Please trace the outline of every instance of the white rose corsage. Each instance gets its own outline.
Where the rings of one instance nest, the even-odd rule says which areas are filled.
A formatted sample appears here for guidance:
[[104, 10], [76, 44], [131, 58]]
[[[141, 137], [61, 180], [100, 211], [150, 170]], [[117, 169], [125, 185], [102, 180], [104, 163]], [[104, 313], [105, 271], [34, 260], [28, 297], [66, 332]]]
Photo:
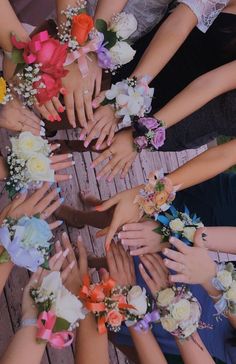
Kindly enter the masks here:
[[105, 98], [101, 105], [111, 104], [114, 108], [116, 117], [122, 119], [122, 122], [118, 125], [126, 126], [124, 127], [130, 126], [135, 119], [135, 117], [143, 117], [150, 112], [154, 89], [148, 86], [148, 77], [142, 77], [140, 80], [135, 77], [129, 79], [129, 78], [112, 85], [110, 90], [106, 91]]
[[22, 132], [19, 136], [10, 138], [12, 147], [9, 151], [7, 158], [7, 162], [9, 170], [9, 177], [6, 183], [6, 189], [10, 198], [13, 198], [20, 190], [30, 188], [37, 188], [43, 181], [54, 182], [54, 170], [50, 166], [51, 162], [49, 157], [51, 153], [50, 146], [46, 140], [39, 136], [35, 136], [30, 132]]
[[48, 342], [53, 348], [60, 349], [70, 346], [74, 336], [72, 331], [78, 326], [78, 320], [81, 320], [85, 318], [85, 311], [80, 300], [63, 286], [60, 274], [60, 272], [53, 272], [44, 278], [40, 288], [31, 288], [30, 294], [38, 310], [38, 316], [37, 325], [38, 329], [37, 334], [37, 341], [41, 341]]
[[39, 266], [48, 268], [49, 254], [51, 250], [51, 240], [53, 236], [47, 222], [37, 217], [28, 217], [26, 216], [19, 219], [19, 221], [9, 218], [3, 221], [3, 225], [0, 228], [0, 244], [5, 249], [0, 255], [0, 263], [4, 263], [10, 261], [12, 261], [15, 265], [26, 268], [33, 272], [35, 272]]
[[218, 290], [222, 292], [221, 298], [216, 302], [215, 307], [218, 314], [225, 314], [229, 313], [235, 315], [236, 315], [236, 269], [232, 263], [226, 263], [228, 264], [221, 263], [223, 264], [218, 264], [217, 273], [216, 277], [213, 278], [212, 283], [214, 287]]

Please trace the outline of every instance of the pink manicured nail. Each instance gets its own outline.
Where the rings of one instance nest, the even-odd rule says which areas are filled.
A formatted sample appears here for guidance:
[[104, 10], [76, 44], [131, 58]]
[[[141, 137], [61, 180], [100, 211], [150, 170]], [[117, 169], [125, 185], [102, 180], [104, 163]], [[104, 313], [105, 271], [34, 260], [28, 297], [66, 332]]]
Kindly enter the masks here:
[[94, 100], [92, 102], [92, 107], [95, 108], [97, 107], [97, 102], [98, 101]]
[[56, 120], [60, 122], [62, 120], [60, 116], [58, 114], [55, 118]]
[[101, 145], [99, 144], [96, 146], [96, 150], [99, 150]]
[[69, 266], [69, 270], [70, 268], [72, 270], [75, 265], [76, 262], [74, 261], [72, 261]]
[[58, 109], [60, 113], [64, 112], [65, 108], [64, 110], [64, 107], [60, 106], [62, 107], [58, 107], [60, 108]]
[[53, 116], [54, 115], [49, 115], [48, 118], [49, 121], [54, 122], [55, 120]]
[[97, 178], [98, 182], [101, 178], [101, 176], [98, 175]]
[[67, 93], [66, 89], [63, 87], [60, 89], [60, 93], [63, 95], [66, 95]]
[[87, 148], [89, 144], [89, 142], [85, 142], [84, 145], [85, 148]]

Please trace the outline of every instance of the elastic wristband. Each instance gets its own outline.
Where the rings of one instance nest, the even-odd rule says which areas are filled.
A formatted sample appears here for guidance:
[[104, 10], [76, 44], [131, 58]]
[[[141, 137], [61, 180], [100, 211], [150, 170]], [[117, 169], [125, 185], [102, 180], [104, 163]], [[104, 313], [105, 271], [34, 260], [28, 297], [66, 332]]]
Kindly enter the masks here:
[[20, 328], [31, 327], [37, 327], [37, 319], [33, 319], [34, 318], [30, 319], [23, 319], [21, 322]]

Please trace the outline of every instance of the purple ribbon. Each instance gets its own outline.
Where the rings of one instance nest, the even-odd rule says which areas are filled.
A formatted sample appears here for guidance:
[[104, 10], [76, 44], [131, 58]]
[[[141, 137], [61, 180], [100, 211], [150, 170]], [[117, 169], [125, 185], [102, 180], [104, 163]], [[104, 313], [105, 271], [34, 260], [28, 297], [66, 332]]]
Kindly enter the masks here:
[[227, 307], [228, 306], [227, 301], [224, 297], [223, 295], [220, 300], [217, 302], [216, 302], [214, 306], [218, 314], [222, 314], [226, 311]]
[[144, 331], [148, 331], [150, 327], [151, 323], [156, 322], [158, 322], [160, 319], [160, 315], [158, 311], [156, 310], [150, 313], [146, 314], [142, 320], [138, 321], [136, 325], [134, 327], [136, 331], [140, 332]]

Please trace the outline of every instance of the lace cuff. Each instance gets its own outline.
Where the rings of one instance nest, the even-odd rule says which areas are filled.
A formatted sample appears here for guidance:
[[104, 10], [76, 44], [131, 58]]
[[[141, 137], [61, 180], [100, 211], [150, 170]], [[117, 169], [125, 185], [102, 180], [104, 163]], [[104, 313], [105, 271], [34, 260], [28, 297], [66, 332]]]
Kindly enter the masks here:
[[196, 16], [198, 20], [198, 24], [197, 25], [198, 29], [205, 33], [212, 24], [217, 17], [226, 6], [228, 4], [229, 0], [178, 0], [179, 3], [182, 3], [188, 6], [193, 12]]

